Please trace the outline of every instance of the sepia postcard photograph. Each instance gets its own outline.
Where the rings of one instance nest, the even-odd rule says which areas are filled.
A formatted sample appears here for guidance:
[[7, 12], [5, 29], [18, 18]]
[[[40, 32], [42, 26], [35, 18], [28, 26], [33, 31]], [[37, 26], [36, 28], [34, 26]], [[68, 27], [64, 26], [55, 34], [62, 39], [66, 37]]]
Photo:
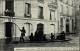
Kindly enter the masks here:
[[79, 51], [79, 42], [80, 26], [79, 28], [80, 24], [80, 0], [0, 0], [0, 51]]

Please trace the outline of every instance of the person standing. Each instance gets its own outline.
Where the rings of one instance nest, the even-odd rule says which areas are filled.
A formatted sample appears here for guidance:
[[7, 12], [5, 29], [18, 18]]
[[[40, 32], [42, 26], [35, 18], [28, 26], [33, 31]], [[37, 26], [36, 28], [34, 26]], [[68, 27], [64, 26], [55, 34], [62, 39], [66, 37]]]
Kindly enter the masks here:
[[21, 29], [19, 29], [21, 32], [20, 41], [22, 41], [23, 40], [24, 42], [24, 38], [26, 31], [24, 28], [26, 27], [22, 27], [22, 31]]
[[51, 33], [51, 40], [52, 42], [55, 38], [56, 37], [52, 34], [54, 33]]
[[30, 41], [30, 42], [34, 42], [34, 37], [32, 32], [30, 36], [29, 35]]

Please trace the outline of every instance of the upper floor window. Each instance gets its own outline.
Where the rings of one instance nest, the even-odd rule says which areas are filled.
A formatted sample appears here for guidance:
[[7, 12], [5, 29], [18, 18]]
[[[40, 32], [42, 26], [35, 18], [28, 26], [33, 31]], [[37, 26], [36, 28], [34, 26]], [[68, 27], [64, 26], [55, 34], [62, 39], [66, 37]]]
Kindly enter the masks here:
[[52, 20], [51, 9], [50, 11], [50, 20]]
[[63, 13], [63, 5], [61, 5], [61, 13]]
[[29, 14], [30, 14], [31, 9], [31, 5], [28, 3], [26, 3], [26, 13]]
[[72, 30], [74, 30], [74, 20], [72, 18]]
[[72, 15], [74, 15], [74, 9], [72, 9]]
[[60, 18], [61, 25], [63, 25], [63, 18]]
[[14, 2], [12, 1], [6, 1], [6, 4], [5, 9], [8, 10], [6, 9], [11, 10], [13, 11], [14, 7], [13, 9], [14, 5]]
[[55, 21], [56, 21], [55, 12], [56, 11], [50, 10], [50, 20]]
[[31, 13], [31, 4], [27, 3], [25, 3], [25, 16], [32, 16], [30, 15]]
[[69, 7], [67, 7], [67, 13], [69, 16]]
[[45, 18], [43, 16], [43, 7], [39, 6], [39, 18], [41, 19]]
[[13, 0], [11, 1], [6, 0], [5, 3], [5, 16], [15, 16], [14, 13], [15, 15], [14, 10], [14, 1]]

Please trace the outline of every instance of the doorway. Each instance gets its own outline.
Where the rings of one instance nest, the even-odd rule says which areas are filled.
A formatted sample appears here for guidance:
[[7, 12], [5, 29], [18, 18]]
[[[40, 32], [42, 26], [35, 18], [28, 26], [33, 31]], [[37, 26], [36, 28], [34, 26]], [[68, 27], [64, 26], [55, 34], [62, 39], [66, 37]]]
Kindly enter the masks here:
[[44, 31], [44, 25], [42, 23], [38, 23], [40, 24], [37, 24], [37, 30], [42, 31]]
[[12, 22], [5, 22], [5, 37], [10, 37], [11, 39], [12, 35]]
[[66, 32], [69, 33], [69, 27], [70, 29], [69, 24], [69, 19], [66, 19]]
[[35, 33], [35, 40], [39, 41], [43, 40], [44, 29], [44, 25], [42, 23], [38, 23], [40, 24], [37, 24], [37, 29]]
[[66, 24], [66, 32], [69, 33], [69, 24]]

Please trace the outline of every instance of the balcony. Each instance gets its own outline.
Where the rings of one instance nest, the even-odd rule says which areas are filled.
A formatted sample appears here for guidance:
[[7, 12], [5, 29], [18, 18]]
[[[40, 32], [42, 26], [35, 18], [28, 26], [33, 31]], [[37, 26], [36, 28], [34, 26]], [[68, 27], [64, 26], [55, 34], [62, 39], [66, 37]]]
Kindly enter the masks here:
[[12, 11], [8, 12], [5, 11], [4, 13], [6, 17], [7, 16], [14, 17], [15, 16], [15, 12]]

